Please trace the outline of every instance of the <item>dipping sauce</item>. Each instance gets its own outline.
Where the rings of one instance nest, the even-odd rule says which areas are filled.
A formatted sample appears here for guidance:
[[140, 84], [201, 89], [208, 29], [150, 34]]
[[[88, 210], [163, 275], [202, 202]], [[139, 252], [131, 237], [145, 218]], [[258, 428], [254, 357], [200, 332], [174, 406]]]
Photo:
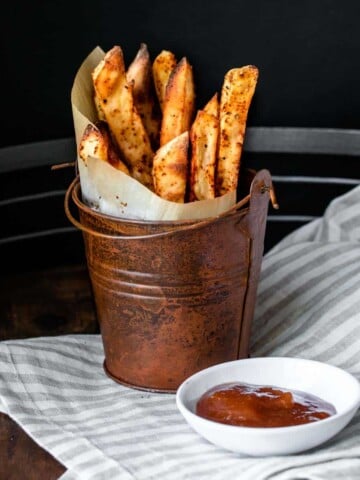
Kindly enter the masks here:
[[315, 396], [301, 391], [288, 390], [274, 386], [267, 386], [237, 383], [224, 383], [209, 390], [202, 395], [196, 405], [196, 413], [204, 418], [221, 423], [239, 426], [254, 427], [282, 427], [303, 424], [318, 421], [326, 418], [336, 413], [334, 406]]

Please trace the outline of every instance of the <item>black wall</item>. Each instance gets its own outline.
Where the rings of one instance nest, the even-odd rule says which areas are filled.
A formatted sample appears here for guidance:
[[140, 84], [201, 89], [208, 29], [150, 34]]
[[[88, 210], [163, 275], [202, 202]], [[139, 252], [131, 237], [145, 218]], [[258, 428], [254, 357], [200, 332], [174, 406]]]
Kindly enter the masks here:
[[0, 77], [2, 114], [0, 147], [28, 142], [73, 135], [70, 99], [71, 85], [78, 66], [88, 53], [98, 44], [106, 51], [115, 44], [122, 45], [128, 62], [135, 54], [141, 42], [146, 42], [153, 57], [162, 49], [172, 49], [178, 57], [187, 56], [193, 65], [196, 80], [199, 106], [220, 89], [224, 73], [230, 68], [251, 63], [259, 66], [260, 78], [247, 125], [270, 125], [360, 128], [360, 2], [356, 0], [250, 0], [209, 1], [189, 0], [178, 1], [140, 0], [114, 1], [76, 0], [72, 2], [46, 2], [10, 1], [1, 7], [1, 73]]

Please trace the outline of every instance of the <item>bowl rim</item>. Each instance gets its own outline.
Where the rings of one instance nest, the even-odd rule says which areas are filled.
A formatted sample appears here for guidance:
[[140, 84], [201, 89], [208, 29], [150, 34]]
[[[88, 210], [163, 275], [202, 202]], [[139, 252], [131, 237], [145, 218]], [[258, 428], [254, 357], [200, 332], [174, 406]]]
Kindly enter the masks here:
[[[261, 435], [270, 436], [279, 433], [289, 434], [302, 431], [323, 428], [330, 423], [334, 423], [352, 413], [355, 413], [360, 406], [360, 383], [354, 375], [347, 371], [337, 366], [325, 362], [298, 357], [275, 356], [271, 357], [263, 357], [254, 357], [224, 362], [203, 369], [184, 380], [178, 388], [176, 392], [176, 404], [181, 413], [192, 418], [198, 423], [214, 427], [223, 431], [243, 433], [250, 435]], [[354, 399], [351, 404], [345, 409], [319, 421], [297, 425], [278, 427], [254, 427], [231, 425], [207, 419], [198, 415], [187, 407], [183, 400], [184, 391], [188, 388], [188, 384], [195, 381], [210, 371], [220, 370], [232, 364], [260, 361], [267, 360], [296, 362], [303, 362], [311, 364], [316, 364], [328, 367], [339, 372], [350, 380], [356, 388]]]

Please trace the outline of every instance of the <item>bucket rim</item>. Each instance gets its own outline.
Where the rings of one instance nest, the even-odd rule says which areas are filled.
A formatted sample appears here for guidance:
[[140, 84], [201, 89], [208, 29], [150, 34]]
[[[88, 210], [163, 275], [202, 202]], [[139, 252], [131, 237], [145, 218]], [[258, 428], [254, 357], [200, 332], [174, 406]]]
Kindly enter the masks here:
[[122, 218], [100, 212], [86, 204], [80, 197], [79, 193], [81, 189], [80, 177], [77, 175], [69, 187], [72, 200], [79, 209], [86, 213], [101, 219], [106, 219], [118, 223], [128, 223], [129, 225], [140, 226], [152, 226], [161, 225], [170, 227], [173, 226], [175, 230], [178, 227], [184, 226], [184, 227], [205, 222], [210, 222], [218, 219], [222, 217], [225, 217], [237, 214], [250, 202], [250, 193], [237, 202], [226, 211], [219, 215], [212, 216], [199, 219], [164, 220], [144, 220], [138, 219]]

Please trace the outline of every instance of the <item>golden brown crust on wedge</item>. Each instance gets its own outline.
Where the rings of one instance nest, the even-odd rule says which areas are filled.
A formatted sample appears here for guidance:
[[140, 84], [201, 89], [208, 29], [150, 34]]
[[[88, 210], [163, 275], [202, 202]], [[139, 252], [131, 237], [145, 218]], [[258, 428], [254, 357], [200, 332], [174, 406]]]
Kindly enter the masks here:
[[216, 192], [219, 196], [224, 194], [237, 188], [241, 157], [247, 118], [250, 105], [256, 87], [258, 76], [258, 69], [254, 66], [251, 65], [229, 70], [225, 76], [221, 92], [220, 107], [220, 124], [219, 145], [216, 176]]
[[132, 89], [127, 80], [122, 50], [119, 46], [115, 46], [107, 52], [104, 58], [94, 70], [93, 75], [93, 81], [95, 90], [98, 97], [101, 101], [101, 105], [104, 115], [115, 140], [124, 159], [129, 166], [132, 176], [149, 188], [153, 189], [152, 175], [151, 175], [153, 152], [151, 146], [149, 137], [134, 104]]
[[198, 200], [211, 199], [215, 198], [215, 169], [217, 149], [217, 144], [219, 128], [218, 118], [214, 115], [208, 113], [204, 111], [198, 111], [197, 116], [192, 126], [190, 133], [191, 148], [192, 154], [191, 159], [190, 182], [190, 201]]
[[192, 67], [185, 56], [178, 63], [174, 53], [168, 50], [162, 50], [152, 63], [147, 44], [141, 43], [136, 55], [126, 70], [122, 48], [116, 45], [108, 51], [93, 71], [94, 101], [100, 121], [93, 132], [87, 129], [82, 140], [80, 154], [85, 162], [88, 155], [95, 155], [128, 173], [162, 198], [177, 202], [211, 199], [237, 189], [239, 178], [242, 152], [248, 114], [258, 79], [258, 70], [256, 66], [248, 65], [228, 70], [224, 78], [220, 96], [217, 91], [203, 108], [195, 113], [195, 101], [196, 95]]
[[161, 197], [167, 200], [180, 203], [184, 203], [186, 190], [188, 162], [188, 155], [189, 133], [185, 132], [159, 148], [154, 157], [153, 164], [153, 173], [155, 193]]
[[106, 124], [102, 122], [98, 122], [95, 126], [89, 124], [84, 132], [79, 145], [79, 155], [86, 165], [89, 156], [98, 158], [111, 164], [115, 168], [129, 175], [129, 170], [126, 165], [122, 161], [111, 140], [111, 137]]
[[192, 67], [184, 56], [179, 62], [171, 74], [166, 88], [160, 136], [160, 145], [162, 146], [185, 131], [189, 131], [193, 117], [195, 102], [195, 91]]
[[203, 111], [216, 117], [217, 119], [219, 115], [219, 105], [218, 94], [217, 91], [204, 107]]
[[149, 53], [146, 43], [141, 43], [140, 47], [134, 59], [129, 66], [126, 73], [127, 80], [133, 87], [133, 94], [135, 106], [142, 119], [145, 128], [149, 136], [151, 144], [153, 149], [157, 149], [159, 145], [159, 138], [161, 118], [161, 113], [158, 101], [155, 92], [152, 74], [152, 67]]
[[95, 93], [94, 96], [94, 102], [96, 109], [99, 122], [100, 121], [105, 121], [106, 123], [106, 119], [101, 105], [101, 101]]
[[160, 105], [162, 110], [165, 96], [166, 87], [170, 76], [173, 70], [176, 66], [177, 62], [176, 58], [173, 52], [166, 50], [162, 50], [155, 59], [152, 66], [152, 70], [154, 82], [155, 89]]

